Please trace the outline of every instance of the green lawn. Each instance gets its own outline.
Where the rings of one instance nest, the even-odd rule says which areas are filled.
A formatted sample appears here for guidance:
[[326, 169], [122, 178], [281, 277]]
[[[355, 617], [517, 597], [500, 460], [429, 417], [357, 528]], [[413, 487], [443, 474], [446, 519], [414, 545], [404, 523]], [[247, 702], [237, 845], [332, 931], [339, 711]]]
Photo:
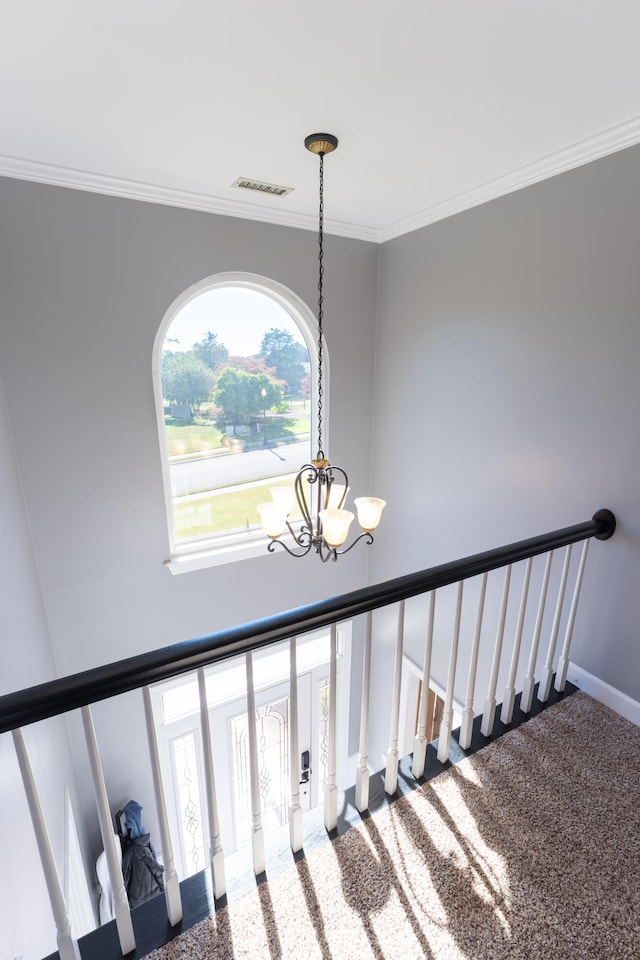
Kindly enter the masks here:
[[[167, 417], [165, 423], [169, 458], [192, 454], [207, 453], [223, 446], [223, 433], [215, 424], [203, 423], [184, 424], [184, 422]], [[267, 437], [276, 440], [281, 438], [292, 439], [298, 436], [308, 434], [310, 429], [309, 417], [268, 416], [267, 421]], [[262, 433], [245, 436], [248, 443], [255, 442], [258, 446], [262, 440]]]
[[[257, 504], [271, 499], [268, 486], [253, 486], [251, 487], [240, 487], [235, 491], [182, 503], [174, 504], [174, 514], [177, 539], [185, 539], [193, 537], [255, 527], [260, 521], [256, 508]], [[279, 484], [276, 478], [270, 486], [286, 486], [291, 484]]]
[[165, 425], [169, 458], [194, 453], [205, 453], [210, 450], [222, 447], [222, 432], [214, 424], [185, 424], [181, 421], [165, 417]]
[[[174, 504], [176, 539], [182, 540], [205, 535], [241, 530], [258, 526], [260, 521], [256, 508], [257, 504], [270, 499], [269, 486], [241, 486], [223, 494], [208, 496]], [[169, 458], [200, 454], [204, 455], [223, 446], [224, 433], [212, 423], [204, 421], [189, 424], [167, 417], [165, 421]], [[294, 401], [289, 415], [270, 415], [266, 417], [267, 437], [271, 440], [292, 440], [309, 434], [310, 427], [308, 405], [300, 401]], [[261, 446], [263, 437], [261, 433], [246, 435], [247, 450]], [[272, 486], [282, 485], [275, 479]]]

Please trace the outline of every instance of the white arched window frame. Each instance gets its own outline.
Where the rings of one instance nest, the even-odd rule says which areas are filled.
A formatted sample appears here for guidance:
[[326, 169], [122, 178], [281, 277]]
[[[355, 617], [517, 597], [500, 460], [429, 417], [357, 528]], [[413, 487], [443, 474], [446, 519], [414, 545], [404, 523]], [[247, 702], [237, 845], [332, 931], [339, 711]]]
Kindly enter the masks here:
[[[314, 456], [317, 433], [317, 368], [318, 364], [317, 319], [309, 306], [287, 287], [269, 278], [241, 272], [225, 272], [205, 278], [184, 291], [171, 305], [165, 314], [154, 341], [152, 367], [166, 512], [170, 549], [170, 556], [164, 563], [175, 574], [264, 555], [269, 556], [266, 549], [267, 540], [260, 527], [239, 533], [218, 535], [179, 542], [176, 537], [169, 459], [165, 426], [161, 370], [162, 351], [167, 332], [181, 310], [190, 302], [203, 294], [220, 287], [230, 287], [250, 289], [270, 298], [280, 306], [296, 324], [309, 352], [310, 364], [310, 401], [311, 429], [309, 457]], [[323, 348], [323, 435], [328, 448], [329, 393], [329, 356], [325, 340]]]

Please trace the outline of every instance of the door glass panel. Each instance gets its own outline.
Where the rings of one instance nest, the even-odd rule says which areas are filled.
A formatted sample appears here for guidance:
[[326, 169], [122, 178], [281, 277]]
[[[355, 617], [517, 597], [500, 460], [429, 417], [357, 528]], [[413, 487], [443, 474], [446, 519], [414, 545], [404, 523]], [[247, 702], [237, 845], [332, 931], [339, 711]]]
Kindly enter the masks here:
[[327, 782], [328, 762], [329, 727], [329, 678], [323, 678], [318, 685], [319, 692], [318, 703], [319, 708], [317, 720], [317, 755], [319, 759], [318, 768], [319, 766], [317, 783], [318, 797], [322, 797]]
[[205, 868], [205, 853], [197, 758], [196, 735], [194, 730], [171, 741], [171, 753], [181, 836], [181, 846], [186, 876], [190, 876]]
[[[256, 708], [256, 725], [258, 752], [258, 772], [264, 831], [268, 832], [285, 824], [288, 820], [289, 766], [288, 741], [288, 727], [289, 699], [285, 698]], [[248, 845], [251, 840], [251, 804], [247, 713], [231, 718], [234, 794], [234, 816], [236, 848]]]

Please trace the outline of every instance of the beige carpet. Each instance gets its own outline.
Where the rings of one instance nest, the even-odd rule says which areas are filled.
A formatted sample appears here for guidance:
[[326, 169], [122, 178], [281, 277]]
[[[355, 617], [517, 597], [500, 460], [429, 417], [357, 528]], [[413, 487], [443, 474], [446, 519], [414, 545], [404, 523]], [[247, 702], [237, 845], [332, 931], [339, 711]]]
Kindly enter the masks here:
[[148, 960], [204, 960], [228, 958], [305, 960], [309, 958], [410, 960], [417, 958], [492, 960], [499, 958], [588, 958], [592, 960], [640, 959], [640, 730], [582, 693], [564, 700], [321, 849], [152, 954]]

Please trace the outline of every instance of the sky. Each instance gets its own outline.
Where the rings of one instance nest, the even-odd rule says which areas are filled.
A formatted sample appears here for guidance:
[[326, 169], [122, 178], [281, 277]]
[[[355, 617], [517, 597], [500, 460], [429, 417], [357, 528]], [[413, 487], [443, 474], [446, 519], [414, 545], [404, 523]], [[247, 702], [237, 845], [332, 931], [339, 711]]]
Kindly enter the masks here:
[[232, 356], [251, 356], [258, 353], [263, 335], [273, 327], [290, 332], [296, 341], [304, 344], [304, 340], [296, 323], [282, 307], [268, 296], [248, 288], [234, 287], [218, 287], [198, 295], [182, 308], [167, 331], [166, 348], [175, 351], [187, 351], [209, 331], [218, 335], [218, 340], [225, 345]]

